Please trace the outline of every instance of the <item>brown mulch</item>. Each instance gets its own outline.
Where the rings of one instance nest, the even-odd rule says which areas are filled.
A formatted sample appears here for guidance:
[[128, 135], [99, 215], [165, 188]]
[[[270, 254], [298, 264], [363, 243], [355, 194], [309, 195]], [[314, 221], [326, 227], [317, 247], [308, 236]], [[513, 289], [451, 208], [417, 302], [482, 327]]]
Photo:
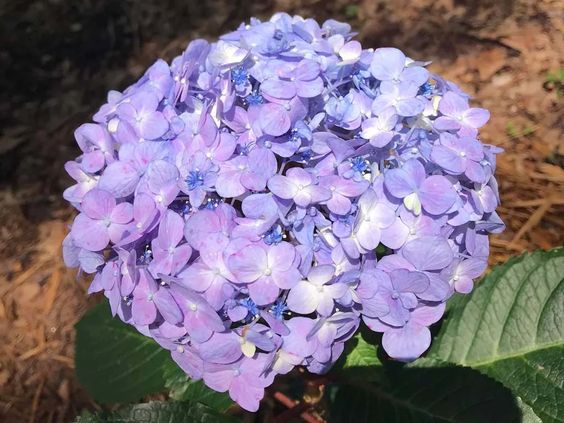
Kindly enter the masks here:
[[493, 265], [525, 250], [548, 249], [562, 244], [564, 231], [563, 86], [555, 77], [563, 68], [564, 24], [561, 1], [542, 0], [359, 0], [273, 0], [257, 3], [240, 0], [133, 2], [106, 0], [85, 2], [32, 0], [10, 2], [0, 8], [0, 91], [5, 95], [0, 98], [0, 349], [0, 422], [69, 422], [81, 409], [98, 407], [78, 385], [73, 370], [74, 324], [92, 301], [86, 298], [86, 280], [77, 281], [74, 271], [63, 268], [59, 247], [74, 213], [61, 199], [61, 191], [71, 183], [63, 170], [63, 163], [78, 154], [71, 132], [94, 112], [110, 88], [122, 88], [137, 78], [156, 57], [173, 58], [189, 40], [198, 37], [212, 38], [254, 15], [265, 17], [280, 9], [320, 19], [333, 18], [349, 21], [358, 31], [364, 46], [399, 46], [415, 58], [433, 60], [432, 70], [458, 83], [475, 97], [475, 103], [491, 110], [492, 120], [481, 132], [483, 141], [503, 147], [506, 153], [499, 157], [497, 174], [502, 198], [500, 214], [508, 226], [505, 233], [491, 237]]

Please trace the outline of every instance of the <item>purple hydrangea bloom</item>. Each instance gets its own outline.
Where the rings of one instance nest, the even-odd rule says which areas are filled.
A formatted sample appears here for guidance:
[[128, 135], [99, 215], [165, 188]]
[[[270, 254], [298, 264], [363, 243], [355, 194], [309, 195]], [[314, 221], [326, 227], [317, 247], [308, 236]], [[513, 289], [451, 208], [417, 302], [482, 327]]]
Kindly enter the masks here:
[[444, 94], [439, 103], [439, 110], [442, 115], [437, 118], [434, 123], [435, 128], [442, 131], [457, 131], [460, 136], [477, 136], [477, 130], [485, 124], [489, 120], [490, 114], [486, 109], [478, 108], [470, 108], [468, 104], [468, 100], [457, 93], [451, 91]]
[[394, 48], [363, 49], [347, 24], [330, 20], [321, 25], [313, 20], [280, 13], [263, 23], [256, 18], [213, 43], [196, 39], [170, 64], [158, 59], [136, 83], [121, 92], [112, 90], [92, 120], [74, 132], [81, 154], [64, 167], [76, 183], [62, 194], [79, 211], [63, 244], [64, 262], [94, 276], [89, 292], [104, 292], [114, 315], [156, 340], [190, 377], [229, 395], [246, 410], [257, 411], [265, 390], [278, 374], [286, 374], [298, 365], [323, 374], [336, 362], [361, 323], [382, 334], [382, 347], [393, 360], [413, 361], [430, 346], [430, 326], [442, 317], [449, 296], [471, 292], [474, 280], [484, 272], [489, 252], [488, 234], [503, 231], [503, 224], [495, 211], [500, 201], [495, 177], [496, 155], [502, 151], [479, 141], [478, 130], [489, 118], [487, 110], [470, 107], [466, 94]]

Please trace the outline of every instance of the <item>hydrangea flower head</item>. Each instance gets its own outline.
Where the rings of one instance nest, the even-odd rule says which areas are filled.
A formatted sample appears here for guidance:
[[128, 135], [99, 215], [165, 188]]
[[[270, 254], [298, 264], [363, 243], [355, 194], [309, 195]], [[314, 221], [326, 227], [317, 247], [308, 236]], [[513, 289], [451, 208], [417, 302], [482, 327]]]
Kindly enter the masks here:
[[321, 25], [312, 20], [280, 13], [263, 23], [256, 19], [212, 43], [198, 39], [169, 64], [158, 59], [136, 83], [121, 92], [112, 91], [91, 122], [83, 125], [74, 133], [82, 154], [65, 167], [75, 182], [63, 195], [79, 212], [63, 245], [66, 264], [95, 275], [89, 292], [103, 291], [115, 315], [164, 346], [187, 375], [229, 395], [247, 410], [255, 411], [274, 377], [301, 365], [318, 374], [328, 371], [341, 354], [345, 343], [362, 324], [383, 335], [382, 346], [391, 358], [404, 361], [417, 359], [431, 343], [429, 326], [440, 319], [450, 296], [471, 292], [474, 280], [486, 269], [489, 248], [487, 234], [504, 230], [495, 209], [500, 201], [494, 176], [496, 155], [502, 150], [479, 142], [478, 131], [490, 117], [486, 110], [470, 107], [468, 96], [395, 48], [362, 49], [347, 24], [329, 21]]

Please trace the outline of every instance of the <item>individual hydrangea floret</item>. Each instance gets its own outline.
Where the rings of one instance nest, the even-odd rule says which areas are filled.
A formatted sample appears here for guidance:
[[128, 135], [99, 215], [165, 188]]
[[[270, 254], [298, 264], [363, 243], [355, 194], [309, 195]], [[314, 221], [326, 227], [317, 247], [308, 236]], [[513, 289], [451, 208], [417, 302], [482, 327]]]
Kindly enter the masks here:
[[382, 347], [391, 358], [410, 362], [425, 352], [431, 343], [430, 326], [441, 318], [451, 295], [470, 293], [475, 279], [485, 271], [489, 252], [488, 236], [505, 228], [495, 211], [500, 201], [494, 174], [499, 148], [481, 143], [477, 132], [489, 119], [488, 111], [470, 106], [468, 97], [457, 86], [427, 71], [425, 62], [413, 61], [397, 48], [362, 49], [348, 25], [331, 20], [319, 25], [315, 20], [279, 13], [266, 22], [255, 19], [213, 43], [197, 39], [169, 64], [160, 59], [135, 83], [122, 92], [112, 91], [91, 122], [83, 125], [74, 133], [82, 154], [64, 167], [76, 182], [63, 195], [79, 212], [63, 245], [65, 263], [95, 276], [88, 292], [102, 291], [109, 300], [112, 313], [167, 349], [188, 376], [230, 396], [244, 408], [256, 412], [265, 390], [276, 377], [300, 365], [315, 373], [326, 373], [344, 351], [344, 343], [363, 325], [382, 334]]

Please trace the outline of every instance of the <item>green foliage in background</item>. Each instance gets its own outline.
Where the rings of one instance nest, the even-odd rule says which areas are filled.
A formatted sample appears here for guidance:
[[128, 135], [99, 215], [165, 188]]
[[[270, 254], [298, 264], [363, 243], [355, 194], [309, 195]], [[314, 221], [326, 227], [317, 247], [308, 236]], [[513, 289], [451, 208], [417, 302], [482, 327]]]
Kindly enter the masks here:
[[[329, 375], [325, 398], [328, 422], [532, 422], [564, 422], [564, 248], [559, 248], [548, 252], [541, 251], [514, 258], [505, 264], [497, 267], [478, 284], [471, 295], [457, 296], [451, 300], [447, 314], [426, 357], [406, 365], [386, 360], [378, 350], [378, 337], [361, 332], [349, 341], [344, 355]], [[91, 309], [77, 325], [76, 366], [79, 380], [96, 401], [127, 404], [151, 394], [168, 391], [169, 401], [130, 405], [116, 412], [86, 413], [77, 419], [80, 423], [119, 422], [234, 422], [238, 419], [225, 413], [233, 404], [227, 395], [211, 391], [200, 382], [189, 380], [171, 359], [169, 353], [134, 329], [111, 317], [106, 304]]]

